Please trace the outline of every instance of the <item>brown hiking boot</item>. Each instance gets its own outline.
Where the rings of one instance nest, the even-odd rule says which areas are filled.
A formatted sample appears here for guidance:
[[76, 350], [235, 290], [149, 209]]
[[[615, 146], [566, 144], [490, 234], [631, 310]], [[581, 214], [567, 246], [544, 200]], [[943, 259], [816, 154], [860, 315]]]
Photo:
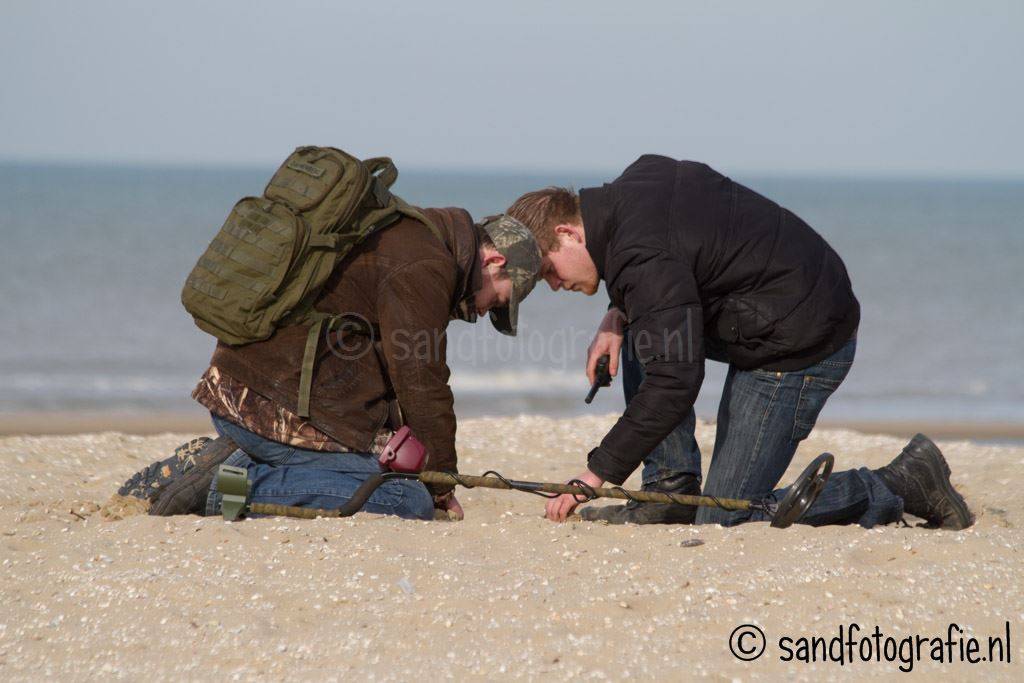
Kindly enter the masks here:
[[149, 514], [162, 516], [203, 512], [205, 505], [206, 490], [209, 486], [216, 468], [237, 448], [233, 441], [224, 437], [214, 440], [207, 437], [199, 437], [179, 446], [171, 457], [153, 463], [134, 474], [118, 490], [117, 495], [140, 499], [149, 504]]
[[207, 443], [182, 466], [179, 473], [158, 490], [150, 506], [149, 515], [166, 516], [185, 514], [200, 514], [205, 510], [206, 500], [210, 486], [217, 469], [237, 448], [235, 442], [226, 437], [220, 437]]
[[117, 495], [136, 498], [151, 503], [157, 494], [161, 490], [180, 475], [184, 469], [191, 467], [197, 454], [212, 440], [208, 437], [199, 437], [177, 447], [171, 457], [154, 462], [131, 476], [117, 491]]
[[891, 463], [874, 471], [892, 492], [903, 499], [905, 512], [926, 520], [929, 526], [960, 530], [971, 526], [976, 521], [962, 497], [953, 487], [950, 481], [950, 468], [938, 447], [927, 437], [919, 432]]

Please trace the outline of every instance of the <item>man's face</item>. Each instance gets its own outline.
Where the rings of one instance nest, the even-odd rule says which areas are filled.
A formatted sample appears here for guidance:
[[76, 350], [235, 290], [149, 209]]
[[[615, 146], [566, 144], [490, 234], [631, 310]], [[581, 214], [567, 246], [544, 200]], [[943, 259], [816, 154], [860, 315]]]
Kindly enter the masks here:
[[561, 225], [558, 229], [559, 248], [546, 254], [542, 260], [541, 276], [555, 292], [560, 289], [579, 292], [589, 295], [596, 294], [599, 282], [599, 278], [596, 267], [586, 248], [582, 229], [575, 226], [569, 226], [563, 231]]

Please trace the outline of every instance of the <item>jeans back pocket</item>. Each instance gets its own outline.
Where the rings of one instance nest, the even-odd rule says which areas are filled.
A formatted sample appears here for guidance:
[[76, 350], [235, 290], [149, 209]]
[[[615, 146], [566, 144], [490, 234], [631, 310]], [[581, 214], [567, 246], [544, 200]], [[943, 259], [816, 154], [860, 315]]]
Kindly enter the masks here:
[[827, 362], [828, 366], [823, 363], [812, 367], [805, 372], [796, 410], [792, 435], [792, 441], [801, 441], [807, 437], [815, 425], [818, 417], [826, 402], [831, 395], [840, 385], [852, 366], [852, 362]]

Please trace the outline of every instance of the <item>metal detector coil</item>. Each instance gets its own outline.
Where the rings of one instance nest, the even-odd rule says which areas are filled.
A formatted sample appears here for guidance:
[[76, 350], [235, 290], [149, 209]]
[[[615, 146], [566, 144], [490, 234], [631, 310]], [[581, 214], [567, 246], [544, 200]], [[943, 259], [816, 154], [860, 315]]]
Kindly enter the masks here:
[[771, 524], [772, 528], [787, 528], [800, 519], [817, 499], [833, 469], [834, 457], [831, 453], [823, 453], [818, 456], [808, 465], [790, 488], [783, 500], [778, 506], [773, 514]]

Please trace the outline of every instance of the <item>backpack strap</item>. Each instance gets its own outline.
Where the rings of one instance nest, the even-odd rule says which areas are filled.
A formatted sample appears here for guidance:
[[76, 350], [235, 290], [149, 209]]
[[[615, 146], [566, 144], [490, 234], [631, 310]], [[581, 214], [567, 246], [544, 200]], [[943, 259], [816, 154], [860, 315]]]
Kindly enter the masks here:
[[326, 335], [343, 324], [343, 332], [347, 334], [356, 334], [369, 337], [371, 341], [380, 337], [380, 327], [351, 314], [332, 314], [313, 312], [310, 317], [316, 317], [310, 325], [305, 345], [301, 370], [298, 396], [297, 415], [303, 418], [308, 418], [313, 375], [319, 342], [321, 335]]
[[444, 244], [444, 240], [439, 230], [426, 216], [421, 210], [409, 204], [397, 196], [391, 194], [390, 188], [398, 178], [398, 171], [392, 160], [388, 157], [376, 157], [367, 159], [362, 162], [374, 179], [372, 187], [370, 191], [381, 207], [394, 206], [398, 213], [414, 219], [426, 225], [438, 240]]
[[373, 200], [374, 205], [378, 208], [386, 208], [393, 205], [395, 196], [391, 193], [390, 188], [398, 178], [398, 171], [391, 159], [386, 157], [377, 157], [365, 160], [363, 164], [370, 173], [370, 186], [367, 193]]
[[363, 161], [363, 162], [370, 174], [376, 177], [386, 188], [390, 188], [398, 178], [398, 171], [392, 160], [388, 157], [374, 157]]
[[423, 211], [409, 204], [397, 196], [394, 198], [397, 211], [401, 214], [423, 223], [442, 244], [446, 244], [444, 239], [440, 231], [427, 217]]
[[326, 319], [322, 318], [311, 325], [308, 332], [303, 357], [298, 395], [297, 416], [307, 419], [310, 415], [309, 407], [313, 372], [320, 335]]

